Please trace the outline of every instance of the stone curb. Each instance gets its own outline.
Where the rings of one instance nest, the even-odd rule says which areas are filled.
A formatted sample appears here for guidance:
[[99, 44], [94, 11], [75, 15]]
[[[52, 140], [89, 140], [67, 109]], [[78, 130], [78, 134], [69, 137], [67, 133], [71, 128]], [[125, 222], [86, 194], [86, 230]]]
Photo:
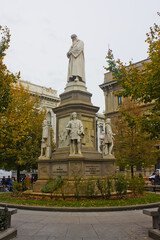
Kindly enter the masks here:
[[69, 207], [48, 207], [34, 206], [18, 205], [14, 204], [0, 203], [0, 206], [6, 206], [10, 208], [14, 208], [26, 210], [39, 211], [47, 211], [64, 212], [105, 212], [120, 211], [137, 210], [148, 208], [153, 208], [158, 207], [160, 206], [160, 202], [157, 203], [147, 204], [128, 206], [114, 207], [88, 207], [90, 208], [84, 207], [75, 208]]
[[9, 228], [7, 229], [2, 232], [0, 232], [0, 240], [9, 240], [17, 236], [17, 230], [14, 228]]

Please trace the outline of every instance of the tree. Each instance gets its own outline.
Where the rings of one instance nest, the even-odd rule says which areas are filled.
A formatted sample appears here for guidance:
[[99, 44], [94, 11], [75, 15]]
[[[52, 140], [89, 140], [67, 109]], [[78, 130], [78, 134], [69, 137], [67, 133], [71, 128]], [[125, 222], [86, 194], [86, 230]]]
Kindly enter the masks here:
[[16, 82], [16, 80], [20, 77], [20, 73], [16, 74], [15, 75], [8, 70], [6, 66], [3, 62], [4, 56], [6, 55], [5, 51], [9, 48], [10, 36], [9, 29], [6, 27], [2, 28], [2, 26], [0, 26], [0, 113], [4, 112], [5, 111], [7, 107], [9, 102], [11, 101], [11, 97], [10, 90], [11, 83]]
[[143, 68], [140, 68], [131, 62], [130, 62], [128, 67], [119, 60], [115, 61], [113, 55], [112, 50], [109, 50], [106, 58], [108, 65], [105, 69], [113, 73], [114, 80], [117, 80], [120, 84], [124, 90], [118, 94], [124, 97], [131, 97], [132, 100], [137, 100], [142, 103], [147, 104], [152, 103], [152, 107], [149, 113], [143, 115], [140, 120], [142, 130], [149, 132], [152, 138], [154, 137], [159, 138], [160, 136], [160, 26], [154, 24], [154, 26], [150, 28], [150, 32], [147, 33], [147, 37], [146, 41], [149, 45], [148, 52], [148, 61], [142, 63]]
[[121, 115], [116, 124], [117, 128], [116, 130], [115, 143], [115, 155], [118, 160], [117, 161], [118, 165], [123, 168], [128, 167], [131, 169], [132, 178], [134, 175], [134, 167], [143, 167], [144, 169], [151, 166], [156, 163], [157, 155], [155, 145], [155, 141], [150, 139], [149, 135], [148, 135], [143, 132], [141, 132], [140, 127], [139, 120], [141, 117], [142, 112], [141, 109], [140, 105], [135, 101], [130, 101], [129, 99], [125, 99], [120, 109], [120, 111]]
[[0, 156], [1, 160], [0, 167], [1, 167], [7, 170], [17, 170], [19, 175], [20, 170], [28, 170], [36, 167], [36, 160], [40, 154], [40, 150], [42, 130], [42, 122], [45, 117], [45, 112], [39, 108], [39, 96], [31, 97], [30, 93], [21, 85], [15, 84], [10, 88], [11, 100], [8, 104], [7, 108], [3, 114], [1, 112], [0, 125], [0, 133], [1, 131], [0, 144], [1, 148], [0, 152]]
[[9, 48], [10, 38], [10, 33], [8, 28], [0, 26], [0, 92], [0, 161], [0, 167], [9, 170], [17, 170], [18, 176], [21, 170], [26, 169], [35, 168], [37, 164], [36, 163], [37, 158], [40, 154], [40, 149], [42, 129], [42, 122], [45, 116], [45, 111], [40, 110], [39, 105], [39, 100], [38, 96], [32, 98], [29, 92], [20, 85], [16, 84], [17, 81], [20, 77], [20, 73], [16, 74], [11, 73], [3, 62], [6, 50]]

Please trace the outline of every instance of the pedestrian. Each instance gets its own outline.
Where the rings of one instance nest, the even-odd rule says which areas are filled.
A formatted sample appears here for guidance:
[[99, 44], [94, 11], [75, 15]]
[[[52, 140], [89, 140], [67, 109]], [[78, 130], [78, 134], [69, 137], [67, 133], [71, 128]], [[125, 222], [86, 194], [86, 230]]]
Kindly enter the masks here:
[[4, 175], [1, 181], [1, 183], [3, 187], [3, 192], [5, 190], [6, 180], [5, 176]]
[[9, 192], [8, 186], [6, 184], [4, 191], [5, 192]]
[[155, 184], [158, 184], [159, 182], [159, 175], [160, 174], [156, 173], [155, 178]]
[[6, 185], [8, 186], [10, 182], [11, 179], [9, 175], [8, 178], [6, 180]]
[[4, 175], [1, 181], [1, 184], [4, 185], [5, 185], [6, 181], [5, 177]]
[[13, 183], [15, 180], [13, 176], [9, 183], [9, 191], [12, 192], [13, 192]]

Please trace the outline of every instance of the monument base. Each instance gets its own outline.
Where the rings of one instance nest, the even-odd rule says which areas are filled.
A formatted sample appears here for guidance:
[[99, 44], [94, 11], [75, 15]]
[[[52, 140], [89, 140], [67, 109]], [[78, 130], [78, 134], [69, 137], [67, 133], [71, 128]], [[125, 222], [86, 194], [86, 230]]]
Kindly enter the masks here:
[[80, 177], [86, 179], [86, 178], [97, 177], [105, 177], [105, 176], [114, 174], [116, 171], [115, 158], [112, 157], [102, 158], [98, 160], [96, 159], [87, 159], [82, 156], [76, 155], [74, 156], [70, 156], [66, 159], [61, 160], [59, 159], [53, 161], [53, 159], [51, 160], [46, 160], [39, 159], [38, 162], [38, 173], [39, 171], [38, 181], [34, 184], [33, 191], [36, 192], [40, 192], [42, 187], [45, 185], [49, 178], [54, 178], [59, 177], [71, 180], [74, 180], [75, 177]]

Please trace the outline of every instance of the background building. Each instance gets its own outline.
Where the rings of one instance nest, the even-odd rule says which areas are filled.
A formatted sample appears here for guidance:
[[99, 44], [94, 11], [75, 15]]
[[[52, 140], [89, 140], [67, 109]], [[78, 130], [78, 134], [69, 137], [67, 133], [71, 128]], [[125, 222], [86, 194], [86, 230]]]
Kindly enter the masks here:
[[[104, 111], [105, 118], [111, 118], [111, 119], [113, 130], [114, 133], [115, 124], [117, 119], [120, 115], [119, 108], [120, 106], [123, 102], [123, 97], [119, 96], [117, 96], [114, 94], [122, 91], [122, 88], [117, 81], [116, 82], [113, 78], [112, 72], [106, 72], [104, 75], [104, 83], [103, 83], [100, 85], [99, 86], [103, 91], [105, 99], [105, 113]], [[151, 173], [154, 169], [155, 168], [160, 168], [160, 160], [157, 160], [157, 164], [151, 169], [147, 170], [147, 172], [143, 172], [144, 175], [147, 175]], [[144, 112], [151, 108], [153, 106], [151, 102], [150, 104], [140, 104], [140, 106]], [[150, 61], [149, 59], [145, 59], [145, 60], [135, 63], [134, 65], [139, 68], [143, 68], [143, 64], [142, 63]], [[135, 169], [137, 172], [138, 173], [142, 171], [142, 169], [141, 167], [137, 167], [137, 169]]]
[[[114, 117], [117, 117], [119, 114], [119, 107], [122, 103], [123, 101], [123, 97], [119, 96], [117, 96], [114, 94], [122, 91], [122, 88], [117, 81], [116, 82], [113, 78], [112, 72], [106, 72], [104, 75], [104, 83], [98, 86], [100, 86], [100, 87], [103, 91], [105, 99], [105, 110], [104, 115], [105, 113], [105, 118], [110, 118], [114, 120]], [[144, 62], [148, 62], [149, 60], [150, 59], [145, 59], [145, 60], [135, 63], [136, 67], [141, 68], [143, 67], [142, 63]], [[143, 105], [143, 108], [147, 108], [147, 109], [153, 104], [146, 104], [148, 105]]]
[[54, 108], [58, 106], [60, 102], [59, 96], [58, 98], [57, 95], [57, 90], [53, 90], [52, 88], [48, 88], [31, 83], [27, 81], [19, 80], [19, 84], [21, 84], [26, 88], [28, 89], [32, 96], [34, 96], [37, 94], [38, 94], [41, 105], [41, 107], [45, 107], [47, 112], [47, 116], [46, 117], [48, 122], [52, 127], [54, 135], [54, 142], [56, 139], [56, 116], [54, 112]]

